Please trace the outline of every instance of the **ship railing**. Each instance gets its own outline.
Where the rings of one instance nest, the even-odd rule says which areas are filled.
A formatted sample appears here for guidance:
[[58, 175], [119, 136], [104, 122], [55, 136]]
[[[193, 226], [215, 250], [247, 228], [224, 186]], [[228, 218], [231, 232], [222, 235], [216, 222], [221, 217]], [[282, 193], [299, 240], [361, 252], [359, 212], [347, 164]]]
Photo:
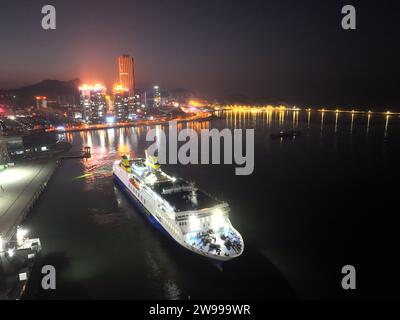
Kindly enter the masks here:
[[221, 210], [224, 215], [228, 213], [229, 213], [229, 207], [228, 203], [225, 202], [221, 204], [210, 208], [208, 208], [197, 210], [192, 210], [180, 212], [176, 216], [175, 220], [178, 222], [180, 221], [184, 221], [188, 219], [192, 216], [195, 216], [199, 218], [207, 217], [213, 215], [216, 210]]
[[197, 191], [198, 189], [192, 186], [180, 186], [176, 187], [165, 188], [162, 190], [162, 194], [169, 194], [176, 193], [184, 191]]

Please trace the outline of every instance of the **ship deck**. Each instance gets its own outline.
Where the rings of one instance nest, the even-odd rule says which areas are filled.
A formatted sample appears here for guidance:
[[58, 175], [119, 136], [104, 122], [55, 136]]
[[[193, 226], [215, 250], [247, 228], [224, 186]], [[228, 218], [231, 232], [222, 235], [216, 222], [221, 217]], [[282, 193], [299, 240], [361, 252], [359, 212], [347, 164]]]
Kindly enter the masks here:
[[218, 230], [210, 229], [206, 231], [196, 232], [190, 232], [185, 235], [185, 242], [197, 249], [209, 254], [214, 254], [219, 256], [230, 257], [234, 257], [240, 255], [243, 251], [243, 243], [240, 237], [236, 231], [228, 228], [229, 229], [222, 229]]
[[217, 205], [221, 204], [221, 202], [213, 198], [204, 192], [192, 186], [187, 182], [181, 179], [177, 179], [175, 182], [171, 181], [165, 181], [159, 182], [153, 185], [152, 189], [170, 204], [174, 208], [176, 212], [180, 212], [194, 210], [199, 210], [213, 207]]

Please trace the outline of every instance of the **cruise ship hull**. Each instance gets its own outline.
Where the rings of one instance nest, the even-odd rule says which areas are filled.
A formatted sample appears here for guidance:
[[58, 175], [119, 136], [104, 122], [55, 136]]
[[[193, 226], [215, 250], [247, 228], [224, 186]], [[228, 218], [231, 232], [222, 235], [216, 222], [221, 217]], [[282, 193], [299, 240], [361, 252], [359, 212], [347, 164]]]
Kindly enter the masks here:
[[156, 229], [176, 242], [180, 245], [194, 253], [213, 260], [222, 261], [227, 261], [240, 255], [242, 252], [236, 255], [226, 256], [204, 251], [199, 249], [185, 241], [185, 237], [183, 234], [179, 235], [175, 234], [169, 230], [168, 226], [163, 226], [168, 223], [161, 217], [153, 213], [157, 211], [156, 206], [145, 190], [141, 190], [140, 193], [135, 189], [129, 181], [129, 175], [124, 171], [119, 169], [117, 164], [114, 164], [113, 173], [114, 179], [120, 190], [122, 190], [131, 201], [141, 212], [145, 217]]
[[146, 209], [135, 195], [131, 192], [129, 190], [118, 177], [117, 175], [113, 174], [114, 180], [116, 183], [118, 187], [128, 198], [142, 214], [146, 219], [149, 222], [158, 230], [164, 234], [164, 235], [173, 240], [175, 240], [173, 238], [164, 228], [152, 214]]

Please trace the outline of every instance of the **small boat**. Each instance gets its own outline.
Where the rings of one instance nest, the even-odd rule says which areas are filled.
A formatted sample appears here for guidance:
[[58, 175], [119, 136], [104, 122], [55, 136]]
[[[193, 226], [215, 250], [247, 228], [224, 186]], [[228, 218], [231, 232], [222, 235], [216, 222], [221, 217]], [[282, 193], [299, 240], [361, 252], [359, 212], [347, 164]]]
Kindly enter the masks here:
[[301, 136], [301, 131], [291, 130], [289, 131], [281, 131], [277, 133], [271, 133], [270, 137], [272, 138], [270, 139], [276, 139], [289, 138], [293, 138]]

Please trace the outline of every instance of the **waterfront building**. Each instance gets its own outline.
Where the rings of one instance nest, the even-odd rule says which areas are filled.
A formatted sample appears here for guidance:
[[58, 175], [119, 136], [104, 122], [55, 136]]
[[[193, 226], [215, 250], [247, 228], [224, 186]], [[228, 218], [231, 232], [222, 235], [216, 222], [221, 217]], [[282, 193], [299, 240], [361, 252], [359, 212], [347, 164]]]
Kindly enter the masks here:
[[129, 89], [120, 84], [115, 86], [113, 92], [113, 109], [115, 117], [118, 121], [127, 121], [132, 113], [132, 108], [133, 108], [130, 97], [129, 96]]
[[106, 89], [102, 84], [89, 85], [85, 84], [79, 87], [81, 107], [83, 111], [83, 121], [90, 123], [94, 123], [101, 122], [106, 114], [107, 109], [106, 96]]
[[46, 109], [47, 107], [47, 97], [43, 96], [38, 96], [34, 99], [36, 99], [37, 109], [38, 110], [42, 109], [40, 108]]
[[154, 98], [153, 107], [155, 107], [156, 108], [161, 106], [161, 94], [159, 86], [154, 86], [153, 89], [153, 100]]

